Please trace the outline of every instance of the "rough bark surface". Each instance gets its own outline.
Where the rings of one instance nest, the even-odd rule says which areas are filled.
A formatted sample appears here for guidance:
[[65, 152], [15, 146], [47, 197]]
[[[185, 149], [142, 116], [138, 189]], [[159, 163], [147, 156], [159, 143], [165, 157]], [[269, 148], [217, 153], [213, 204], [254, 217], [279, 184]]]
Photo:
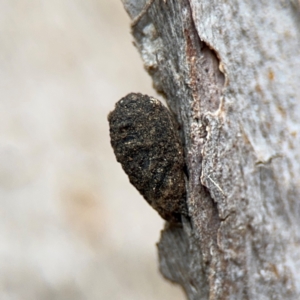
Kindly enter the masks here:
[[158, 246], [161, 271], [165, 277], [183, 286], [189, 299], [300, 299], [300, 14], [298, 1], [266, 1], [157, 0], [151, 1], [123, 0], [124, 5], [132, 19], [132, 33], [147, 70], [152, 77], [156, 90], [163, 94], [181, 126], [181, 136], [185, 149], [185, 157], [189, 174], [187, 182], [187, 203], [191, 220], [183, 219], [183, 227], [165, 226]]

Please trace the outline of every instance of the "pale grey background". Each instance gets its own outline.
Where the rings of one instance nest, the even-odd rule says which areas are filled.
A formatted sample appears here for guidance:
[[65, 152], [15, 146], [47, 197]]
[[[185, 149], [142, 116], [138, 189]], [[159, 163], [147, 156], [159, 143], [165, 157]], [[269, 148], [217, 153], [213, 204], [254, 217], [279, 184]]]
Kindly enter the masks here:
[[119, 98], [133, 91], [156, 95], [151, 85], [151, 80], [143, 69], [142, 62], [132, 43], [128, 18], [119, 0], [0, 0], [0, 86], [1, 90], [0, 111], [0, 299], [6, 300], [75, 299], [129, 299], [133, 300], [162, 299], [184, 299], [182, 291], [161, 278], [157, 270], [156, 244], [163, 222], [130, 184], [120, 165], [116, 162], [109, 142], [107, 115]]

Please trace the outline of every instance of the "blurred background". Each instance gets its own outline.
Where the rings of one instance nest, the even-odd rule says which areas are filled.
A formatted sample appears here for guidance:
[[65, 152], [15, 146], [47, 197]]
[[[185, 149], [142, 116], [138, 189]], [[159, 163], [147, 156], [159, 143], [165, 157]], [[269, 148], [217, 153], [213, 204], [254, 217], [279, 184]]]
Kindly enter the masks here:
[[80, 299], [147, 300], [185, 299], [180, 288], [164, 280], [158, 272], [156, 244], [164, 223], [130, 184], [120, 165], [116, 161], [110, 144], [107, 115], [113, 108], [116, 101], [129, 92], [141, 92], [156, 96], [149, 77], [143, 68], [142, 61], [132, 43], [130, 32], [130, 21], [120, 0], [0, 0], [0, 86], [1, 90], [0, 111], [0, 300]]

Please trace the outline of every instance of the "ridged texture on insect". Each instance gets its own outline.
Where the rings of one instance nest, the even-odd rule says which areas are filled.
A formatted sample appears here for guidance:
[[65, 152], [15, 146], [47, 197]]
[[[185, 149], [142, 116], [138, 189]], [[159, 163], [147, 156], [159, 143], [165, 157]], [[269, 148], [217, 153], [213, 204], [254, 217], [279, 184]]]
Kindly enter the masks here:
[[172, 223], [180, 222], [180, 214], [187, 215], [185, 198], [186, 198], [184, 175], [184, 161], [183, 150], [170, 112], [157, 100], [146, 95], [131, 93], [116, 103], [115, 110], [110, 113], [108, 117], [110, 128], [111, 143], [118, 162], [120, 162], [130, 181], [144, 197], [151, 206], [166, 220]]

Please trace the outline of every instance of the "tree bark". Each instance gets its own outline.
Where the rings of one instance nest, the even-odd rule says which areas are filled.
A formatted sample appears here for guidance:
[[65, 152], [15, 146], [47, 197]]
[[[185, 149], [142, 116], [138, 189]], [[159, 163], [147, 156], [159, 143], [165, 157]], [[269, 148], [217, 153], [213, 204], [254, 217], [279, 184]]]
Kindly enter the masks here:
[[186, 185], [190, 219], [183, 218], [183, 227], [165, 226], [158, 247], [161, 273], [167, 278], [182, 285], [189, 299], [300, 299], [300, 15], [299, 4], [296, 0], [254, 1], [241, 0], [225, 1], [197, 0], [121, 0], [132, 19], [132, 33], [147, 70], [152, 77], [155, 89], [164, 96], [180, 127], [188, 173]]

